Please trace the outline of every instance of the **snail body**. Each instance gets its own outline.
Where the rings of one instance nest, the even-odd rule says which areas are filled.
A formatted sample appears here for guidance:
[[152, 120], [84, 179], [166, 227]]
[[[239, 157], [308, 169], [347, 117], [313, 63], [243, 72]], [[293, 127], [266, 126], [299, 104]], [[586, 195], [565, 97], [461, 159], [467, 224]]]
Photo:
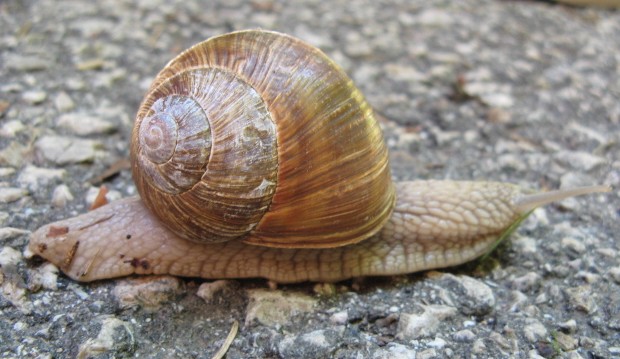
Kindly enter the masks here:
[[493, 182], [420, 181], [391, 183], [387, 150], [372, 110], [344, 72], [320, 51], [290, 36], [264, 31], [242, 31], [213, 38], [190, 48], [171, 61], [158, 75], [138, 111], [131, 144], [132, 171], [140, 196], [115, 202], [77, 217], [44, 226], [33, 234], [28, 249], [56, 264], [72, 279], [87, 281], [133, 274], [169, 274], [210, 278], [264, 277], [278, 282], [335, 281], [358, 276], [398, 274], [464, 263], [488, 251], [505, 232], [536, 206], [572, 195], [608, 190], [604, 186], [526, 195], [515, 185]]

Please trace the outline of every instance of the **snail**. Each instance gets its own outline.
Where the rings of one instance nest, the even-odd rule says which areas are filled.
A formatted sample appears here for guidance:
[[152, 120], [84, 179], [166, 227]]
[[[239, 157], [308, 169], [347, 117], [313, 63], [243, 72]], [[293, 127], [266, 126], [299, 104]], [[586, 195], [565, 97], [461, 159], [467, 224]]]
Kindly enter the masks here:
[[570, 196], [610, 190], [607, 186], [594, 186], [529, 195], [512, 184], [493, 182], [449, 181], [428, 180], [393, 183], [382, 131], [368, 103], [343, 70], [319, 50], [291, 36], [269, 31], [249, 30], [217, 36], [196, 45], [178, 55], [157, 75], [138, 111], [132, 135], [131, 150], [132, 174], [140, 196], [119, 200], [82, 215], [43, 226], [32, 235], [27, 250], [50, 261], [75, 280], [88, 281], [134, 274], [167, 274], [190, 277], [217, 278], [263, 277], [281, 283], [308, 281], [334, 282], [354, 277], [399, 274], [462, 264], [487, 252], [535, 207]]

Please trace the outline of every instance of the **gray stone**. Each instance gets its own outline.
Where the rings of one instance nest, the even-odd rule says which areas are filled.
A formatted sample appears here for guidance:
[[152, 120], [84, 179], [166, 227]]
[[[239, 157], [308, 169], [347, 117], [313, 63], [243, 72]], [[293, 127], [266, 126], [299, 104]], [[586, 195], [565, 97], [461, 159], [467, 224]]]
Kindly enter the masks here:
[[59, 92], [54, 99], [54, 104], [56, 108], [59, 112], [64, 112], [72, 110], [75, 108], [75, 104], [71, 97], [65, 92], [63, 91], [64, 92]]
[[11, 203], [19, 200], [24, 197], [28, 195], [28, 191], [22, 188], [6, 187], [0, 187], [0, 203]]
[[416, 359], [416, 351], [407, 347], [407, 346], [396, 343], [390, 343], [384, 348], [378, 349], [372, 356], [373, 359]]
[[568, 302], [571, 307], [578, 310], [589, 314], [596, 312], [598, 307], [596, 303], [596, 294], [592, 292], [591, 287], [589, 286], [579, 286], [581, 287], [569, 288], [563, 289], [568, 298]]
[[47, 99], [47, 93], [43, 91], [37, 90], [29, 90], [31, 91], [27, 91], [22, 94], [22, 99], [26, 102], [34, 105], [39, 104], [43, 102]]
[[256, 289], [248, 291], [249, 302], [246, 311], [245, 325], [247, 326], [256, 321], [266, 326], [276, 327], [284, 325], [290, 322], [294, 316], [300, 314], [311, 311], [317, 303], [316, 299], [300, 293], [290, 292], [292, 293], [275, 290], [271, 290]]
[[18, 133], [23, 132], [26, 128], [26, 127], [21, 121], [17, 120], [12, 120], [5, 123], [4, 123], [0, 129], [0, 136], [8, 138], [12, 138], [16, 136]]
[[26, 55], [16, 54], [6, 54], [4, 57], [4, 65], [7, 70], [20, 71], [26, 71], [24, 72], [43, 70], [47, 69], [50, 65], [50, 61], [35, 55], [30, 56]]
[[181, 286], [181, 282], [178, 278], [170, 276], [148, 276], [122, 280], [117, 282], [112, 292], [114, 296], [122, 308], [140, 307], [150, 311], [156, 311], [162, 304], [170, 301], [183, 291]]
[[456, 341], [461, 342], [472, 342], [476, 337], [476, 336], [471, 330], [465, 329], [457, 332], [453, 334], [452, 338]]
[[74, 134], [82, 136], [110, 133], [116, 130], [116, 126], [112, 123], [96, 116], [80, 113], [68, 113], [60, 116], [57, 121], [57, 125], [62, 128], [64, 128]]
[[66, 175], [66, 171], [62, 169], [53, 169], [37, 167], [29, 165], [22, 170], [17, 178], [17, 182], [32, 192], [37, 192], [40, 187], [45, 187], [54, 182], [61, 179]]
[[533, 344], [540, 340], [542, 340], [546, 338], [548, 334], [546, 327], [539, 321], [535, 319], [526, 319], [525, 324], [523, 328], [523, 334], [528, 341]]
[[48, 135], [40, 138], [35, 144], [35, 149], [38, 156], [54, 164], [61, 165], [75, 163], [92, 162], [97, 156], [102, 154], [100, 150], [103, 146], [100, 142], [95, 140], [81, 139], [70, 137]]
[[414, 314], [402, 313], [398, 324], [397, 337], [402, 340], [407, 340], [416, 339], [433, 336], [437, 331], [442, 321], [451, 318], [456, 315], [457, 309], [453, 307], [442, 305], [428, 305], [426, 306], [421, 306], [423, 311], [421, 314]]
[[214, 301], [215, 297], [221, 295], [222, 292], [230, 291], [234, 283], [233, 281], [225, 280], [216, 280], [218, 281], [208, 282], [202, 283], [198, 289], [196, 295], [201, 298], [206, 302], [211, 303]]
[[70, 202], [74, 200], [74, 198], [68, 186], [63, 184], [61, 184], [55, 188], [52, 194], [51, 203], [55, 208], [63, 208]]
[[309, 357], [318, 358], [324, 358], [331, 357], [331, 355], [339, 345], [339, 340], [342, 334], [341, 331], [330, 329], [318, 330], [296, 336], [287, 336], [278, 344], [278, 349], [281, 356], [287, 358], [305, 358]]
[[451, 274], [442, 274], [439, 279], [443, 284], [442, 286], [450, 292], [452, 301], [459, 311], [466, 315], [470, 315], [483, 316], [493, 311], [495, 304], [495, 298], [493, 292], [489, 286], [482, 282], [473, 278], [466, 276], [455, 276]]
[[512, 288], [513, 288], [522, 292], [532, 291], [537, 289], [540, 285], [541, 277], [538, 273], [534, 272], [529, 272], [520, 277], [516, 278], [512, 281]]
[[102, 354], [124, 354], [123, 356], [131, 354], [135, 347], [134, 331], [130, 323], [121, 320], [114, 317], [110, 317], [104, 316], [99, 319], [101, 322], [101, 329], [96, 338], [88, 339], [79, 346], [78, 358], [84, 358], [98, 356]]

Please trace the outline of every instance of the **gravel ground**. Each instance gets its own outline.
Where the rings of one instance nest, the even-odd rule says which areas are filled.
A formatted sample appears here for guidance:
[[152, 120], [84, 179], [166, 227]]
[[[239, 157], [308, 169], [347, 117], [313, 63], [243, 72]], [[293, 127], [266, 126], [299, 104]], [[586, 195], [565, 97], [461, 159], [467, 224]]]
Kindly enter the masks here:
[[[127, 158], [131, 122], [145, 89], [162, 66], [179, 51], [210, 36], [245, 27], [272, 29], [295, 35], [323, 49], [346, 69], [380, 115], [392, 158], [393, 176], [398, 179], [431, 178], [506, 180], [535, 190], [598, 183], [619, 184], [620, 174], [620, 11], [576, 8], [532, 1], [306, 1], [290, 2], [266, 0], [188, 1], [4, 1], [0, 3], [0, 319], [0, 357], [103, 357], [206, 358], [218, 351], [235, 319], [241, 325], [227, 358], [476, 358], [524, 357], [601, 358], [620, 357], [620, 234], [618, 192], [569, 200], [536, 211], [506, 243], [485, 260], [442, 271], [338, 283], [288, 285], [269, 290], [264, 280], [220, 281], [206, 284], [203, 280], [166, 277], [109, 280], [85, 285], [71, 281], [42, 261], [21, 256], [30, 232], [50, 221], [84, 212], [98, 190], [96, 180], [107, 169]], [[128, 170], [105, 180], [112, 199], [136, 194]]]

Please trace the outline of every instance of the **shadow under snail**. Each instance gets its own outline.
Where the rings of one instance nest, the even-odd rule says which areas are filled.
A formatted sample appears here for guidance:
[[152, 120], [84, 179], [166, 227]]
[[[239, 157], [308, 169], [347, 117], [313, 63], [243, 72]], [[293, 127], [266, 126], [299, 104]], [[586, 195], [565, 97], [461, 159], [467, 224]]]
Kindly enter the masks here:
[[133, 178], [141, 196], [119, 200], [82, 215], [43, 226], [32, 235], [28, 250], [54, 263], [74, 280], [87, 281], [136, 274], [163, 274], [209, 278], [236, 278], [261, 277], [282, 283], [308, 281], [332, 282], [354, 277], [399, 274], [462, 264], [487, 252], [535, 207], [570, 196], [610, 190], [606, 185], [528, 195], [512, 184], [492, 182], [418, 181], [392, 183], [387, 149], [371, 108], [346, 74], [319, 50], [295, 38], [274, 32], [251, 30], [227, 34], [204, 41], [178, 55], [156, 77], [138, 111], [132, 135], [131, 154]]

